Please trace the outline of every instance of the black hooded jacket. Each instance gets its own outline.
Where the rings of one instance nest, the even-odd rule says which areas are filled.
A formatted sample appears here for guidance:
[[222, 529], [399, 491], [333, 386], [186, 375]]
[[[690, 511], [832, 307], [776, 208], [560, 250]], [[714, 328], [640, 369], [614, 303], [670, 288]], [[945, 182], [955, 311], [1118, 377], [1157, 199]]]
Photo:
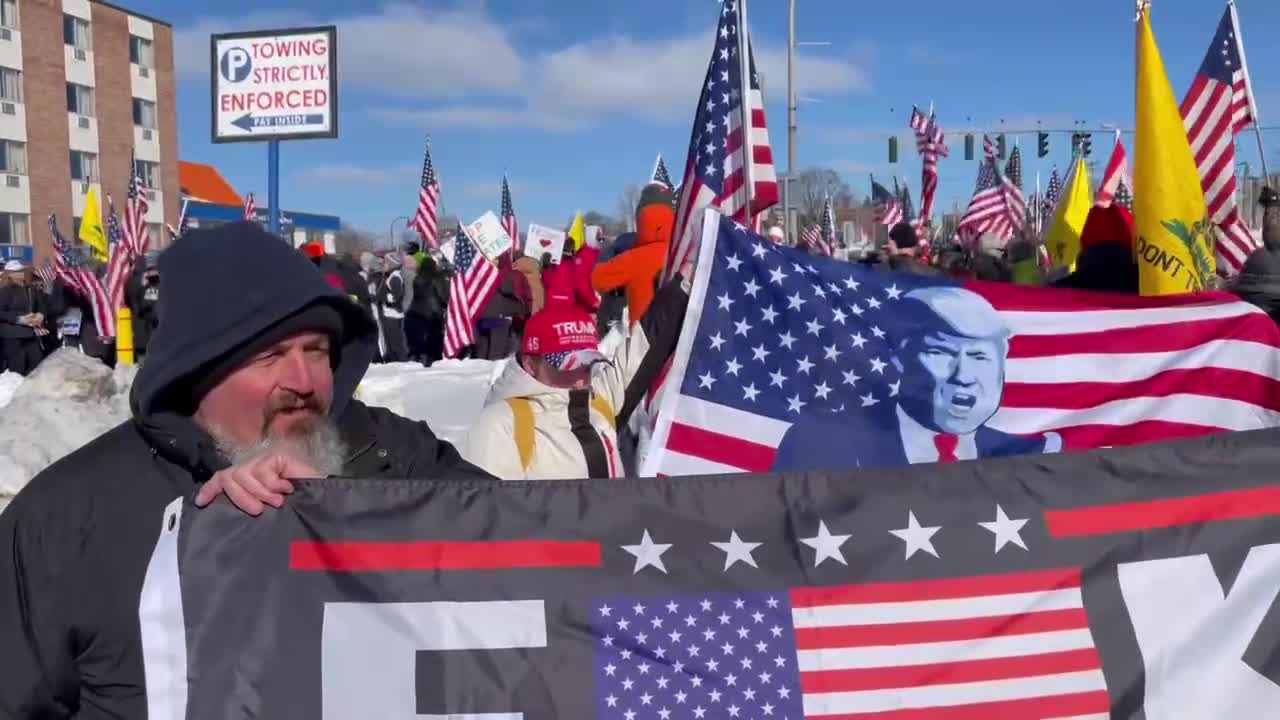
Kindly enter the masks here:
[[160, 323], [131, 393], [132, 418], [38, 474], [0, 516], [0, 713], [3, 718], [145, 718], [146, 705], [138, 607], [143, 579], [160, 527], [164, 507], [176, 497], [192, 494], [200, 483], [226, 465], [210, 439], [190, 418], [192, 387], [214, 365], [302, 309], [324, 302], [339, 310], [347, 330], [345, 343], [335, 349], [333, 414], [350, 451], [343, 474], [356, 477], [487, 477], [433, 435], [427, 426], [363, 404], [351, 398], [376, 348], [376, 331], [359, 307], [330, 286], [307, 259], [247, 222], [187, 234], [162, 256], [160, 271], [167, 285], [159, 305]]

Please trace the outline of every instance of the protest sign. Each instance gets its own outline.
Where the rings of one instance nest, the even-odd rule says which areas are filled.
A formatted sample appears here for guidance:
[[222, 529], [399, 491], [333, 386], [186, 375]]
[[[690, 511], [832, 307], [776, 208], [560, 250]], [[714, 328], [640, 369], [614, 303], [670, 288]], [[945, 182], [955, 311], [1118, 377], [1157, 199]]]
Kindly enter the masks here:
[[478, 219], [467, 225], [463, 225], [463, 230], [481, 252], [491, 261], [496, 262], [499, 255], [509, 250], [513, 244], [513, 240], [503, 228], [497, 217], [492, 211], [488, 211]]
[[526, 238], [523, 250], [524, 255], [539, 259], [546, 253], [550, 254], [551, 263], [558, 264], [563, 256], [563, 252], [567, 237], [566, 233], [536, 224], [530, 224], [527, 229]]

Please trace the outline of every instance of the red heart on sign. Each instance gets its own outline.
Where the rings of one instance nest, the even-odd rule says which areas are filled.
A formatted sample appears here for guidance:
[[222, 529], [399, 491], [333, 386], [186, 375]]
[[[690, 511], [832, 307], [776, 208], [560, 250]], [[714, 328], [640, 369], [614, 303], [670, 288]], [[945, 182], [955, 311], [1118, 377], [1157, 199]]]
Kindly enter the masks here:
[[541, 246], [544, 248], [548, 248], [552, 244], [550, 239], [543, 238], [539, 241]]

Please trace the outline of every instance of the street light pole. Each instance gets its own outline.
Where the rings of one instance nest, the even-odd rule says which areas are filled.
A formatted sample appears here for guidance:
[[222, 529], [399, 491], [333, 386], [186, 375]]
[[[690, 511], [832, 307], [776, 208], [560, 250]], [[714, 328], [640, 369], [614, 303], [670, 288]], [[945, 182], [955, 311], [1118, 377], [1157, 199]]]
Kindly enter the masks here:
[[787, 241], [791, 242], [792, 234], [791, 207], [792, 187], [795, 171], [797, 116], [797, 98], [795, 86], [795, 51], [796, 45], [795, 22], [795, 10], [796, 0], [788, 0], [787, 86], [788, 146], [788, 163], [786, 179], [783, 185], [784, 209], [784, 231]]
[[396, 223], [402, 220], [406, 221], [406, 222], [410, 220], [409, 216], [398, 216], [391, 221], [389, 228], [389, 232], [388, 236], [390, 249], [394, 250], [397, 246], [394, 230]]

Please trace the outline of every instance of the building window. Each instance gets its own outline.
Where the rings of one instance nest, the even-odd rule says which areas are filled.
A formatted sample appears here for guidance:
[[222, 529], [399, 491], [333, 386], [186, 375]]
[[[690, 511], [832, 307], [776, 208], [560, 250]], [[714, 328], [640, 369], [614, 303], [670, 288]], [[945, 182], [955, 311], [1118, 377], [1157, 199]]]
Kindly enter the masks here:
[[0, 26], [15, 30], [19, 28], [18, 15], [17, 0], [0, 0]]
[[137, 36], [130, 35], [130, 62], [141, 67], [151, 68], [154, 67], [153, 45], [151, 40]]
[[12, 68], [4, 67], [0, 67], [0, 100], [17, 103], [22, 102], [22, 76], [21, 71]]
[[158, 189], [160, 180], [159, 173], [159, 164], [155, 162], [140, 160], [135, 160], [135, 173], [144, 187], [148, 189]]
[[30, 239], [28, 218], [27, 214], [9, 213], [0, 213], [0, 244], [21, 245], [27, 246], [31, 244]]
[[93, 182], [98, 176], [97, 169], [98, 161], [97, 154], [72, 150], [70, 154], [70, 170], [72, 179], [84, 182]]
[[80, 18], [68, 14], [64, 14], [63, 30], [64, 34], [64, 43], [80, 50], [91, 51], [91, 34], [88, 22]]
[[134, 125], [144, 128], [151, 129], [156, 129], [156, 103], [138, 98], [133, 98], [132, 102], [133, 118]]
[[68, 112], [89, 117], [94, 116], [94, 103], [93, 88], [73, 83], [67, 83], [66, 88]]
[[26, 175], [28, 171], [26, 147], [25, 143], [9, 140], [0, 141], [0, 172], [12, 174]]

